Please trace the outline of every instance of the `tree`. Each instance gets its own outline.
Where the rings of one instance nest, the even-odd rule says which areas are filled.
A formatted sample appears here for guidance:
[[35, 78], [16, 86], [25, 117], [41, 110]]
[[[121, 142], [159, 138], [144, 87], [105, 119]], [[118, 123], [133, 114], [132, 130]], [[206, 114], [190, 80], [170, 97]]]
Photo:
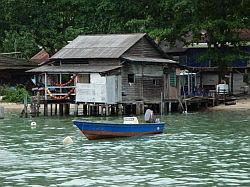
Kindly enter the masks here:
[[[67, 44], [67, 41], [73, 40], [78, 34], [94, 34], [146, 32], [155, 39], [160, 40], [174, 41], [180, 40], [187, 44], [198, 42], [204, 37], [200, 32], [205, 30], [207, 39], [209, 46], [209, 54], [206, 56], [222, 65], [230, 55], [224, 55], [222, 51], [229, 50], [228, 43], [236, 48], [244, 44], [237, 33], [240, 29], [249, 28], [249, 1], [245, 0], [206, 0], [202, 1], [196, 0], [147, 0], [141, 1], [125, 0], [121, 1], [113, 0], [27, 0], [20, 1], [16, 0], [2, 0], [0, 7], [0, 51], [6, 51], [15, 50], [15, 47], [23, 53], [26, 58], [31, 57], [33, 53], [39, 50], [39, 46], [45, 48], [50, 54], [54, 54], [58, 50]], [[192, 32], [192, 40], [187, 40], [190, 35]], [[239, 56], [239, 52], [234, 53]]]
[[247, 40], [246, 38], [241, 38], [240, 35], [241, 31], [250, 27], [249, 11], [250, 5], [250, 1], [238, 0], [239, 1], [231, 0], [206, 0], [202, 1], [196, 0], [184, 0], [176, 1], [174, 0], [164, 1], [172, 4], [174, 15], [172, 25], [172, 29], [166, 31], [171, 31], [161, 35], [173, 43], [177, 40], [181, 41], [186, 45], [197, 43], [202, 41], [208, 43], [208, 48], [207, 53], [202, 55], [201, 59], [208, 59], [214, 62], [219, 67], [220, 73], [220, 79], [224, 78], [225, 69], [233, 60], [241, 58], [249, 58], [249, 53], [244, 53], [239, 49], [246, 44]]
[[6, 35], [4, 40], [3, 41], [2, 45], [4, 49], [5, 52], [11, 52], [9, 51], [18, 52], [22, 51], [22, 57], [26, 58], [27, 59], [31, 56], [38, 50], [38, 46], [35, 41], [34, 38], [34, 37], [30, 32], [23, 30], [25, 31], [21, 31], [18, 33], [15, 31], [10, 31], [5, 33]]

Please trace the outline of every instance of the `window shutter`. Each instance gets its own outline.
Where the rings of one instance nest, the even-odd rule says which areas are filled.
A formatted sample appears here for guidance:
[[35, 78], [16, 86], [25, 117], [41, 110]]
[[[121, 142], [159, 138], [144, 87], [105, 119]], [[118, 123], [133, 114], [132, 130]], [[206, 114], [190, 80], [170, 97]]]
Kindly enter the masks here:
[[174, 68], [171, 68], [169, 72], [169, 74], [170, 86], [175, 87], [176, 87], [176, 72]]

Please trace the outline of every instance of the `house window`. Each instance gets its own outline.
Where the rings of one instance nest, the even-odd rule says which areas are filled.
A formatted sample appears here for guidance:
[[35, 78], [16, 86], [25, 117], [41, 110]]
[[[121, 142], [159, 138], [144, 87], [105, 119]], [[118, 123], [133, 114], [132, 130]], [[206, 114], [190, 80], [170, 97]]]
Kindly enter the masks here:
[[174, 68], [170, 68], [172, 69], [169, 69], [169, 78], [170, 86], [175, 87], [176, 87], [176, 72]]
[[134, 83], [135, 81], [135, 75], [133, 74], [128, 74], [128, 83]]
[[243, 74], [243, 82], [248, 83], [248, 74]]
[[78, 83], [90, 83], [90, 74], [79, 74], [78, 77]]
[[156, 79], [153, 79], [153, 85], [157, 85], [157, 83]]

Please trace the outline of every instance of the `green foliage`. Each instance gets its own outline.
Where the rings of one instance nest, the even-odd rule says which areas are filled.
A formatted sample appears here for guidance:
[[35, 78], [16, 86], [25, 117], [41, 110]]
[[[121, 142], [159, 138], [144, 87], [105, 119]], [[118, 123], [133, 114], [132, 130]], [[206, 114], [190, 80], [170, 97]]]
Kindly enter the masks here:
[[196, 43], [200, 41], [206, 41], [211, 49], [210, 51], [217, 54], [214, 59], [212, 53], [210, 56], [210, 60], [215, 60], [215, 61], [222, 60], [228, 54], [223, 52], [230, 46], [237, 48], [245, 44], [247, 39], [240, 38], [238, 32], [241, 29], [250, 28], [250, 21], [248, 13], [250, 5], [249, 1], [221, 0], [207, 0], [203, 1], [195, 0], [182, 0], [175, 4], [173, 11], [175, 12], [175, 16], [174, 21], [175, 25], [173, 28], [174, 41], [177, 39], [183, 41], [188, 44]]
[[4, 86], [0, 86], [0, 95], [4, 96], [3, 100], [7, 102], [23, 102], [24, 98], [27, 96], [29, 99], [29, 94], [27, 90], [26, 90], [24, 86], [20, 85], [19, 85], [14, 88], [15, 87]]
[[5, 51], [5, 52], [14, 51], [22, 51], [22, 55], [24, 58], [28, 58], [34, 54], [37, 51], [38, 47], [34, 39], [34, 37], [30, 32], [26, 31], [21, 31], [18, 33], [15, 31], [10, 31], [5, 33], [6, 35], [4, 40], [3, 41], [2, 45]]
[[[245, 40], [240, 38], [236, 31], [245, 28], [250, 28], [250, 22], [249, 13], [250, 1], [244, 0], [174, 0], [146, 0], [142, 1], [126, 0], [121, 1], [113, 0], [27, 0], [20, 1], [16, 0], [2, 0], [0, 4], [0, 52], [9, 52], [17, 50], [23, 53], [26, 58], [30, 57], [39, 50], [40, 45], [51, 54], [53, 54], [67, 44], [67, 41], [73, 40], [77, 35], [83, 34], [127, 33], [142, 32], [146, 32], [155, 39], [159, 40], [167, 40], [170, 44], [174, 45], [177, 40], [184, 42], [187, 45], [198, 42], [205, 39], [209, 44], [211, 54], [207, 55], [212, 61], [225, 61], [227, 54], [223, 52], [230, 45], [236, 48], [245, 44]], [[205, 35], [201, 35], [201, 31], [206, 31]], [[214, 46], [213, 50], [210, 46]]]

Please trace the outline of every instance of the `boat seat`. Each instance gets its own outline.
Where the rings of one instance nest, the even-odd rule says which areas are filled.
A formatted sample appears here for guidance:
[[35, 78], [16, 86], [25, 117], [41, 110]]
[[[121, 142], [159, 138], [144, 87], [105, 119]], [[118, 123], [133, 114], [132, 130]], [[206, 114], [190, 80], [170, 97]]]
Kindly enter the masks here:
[[139, 122], [137, 118], [138, 117], [124, 117], [123, 120], [123, 124], [139, 124]]

